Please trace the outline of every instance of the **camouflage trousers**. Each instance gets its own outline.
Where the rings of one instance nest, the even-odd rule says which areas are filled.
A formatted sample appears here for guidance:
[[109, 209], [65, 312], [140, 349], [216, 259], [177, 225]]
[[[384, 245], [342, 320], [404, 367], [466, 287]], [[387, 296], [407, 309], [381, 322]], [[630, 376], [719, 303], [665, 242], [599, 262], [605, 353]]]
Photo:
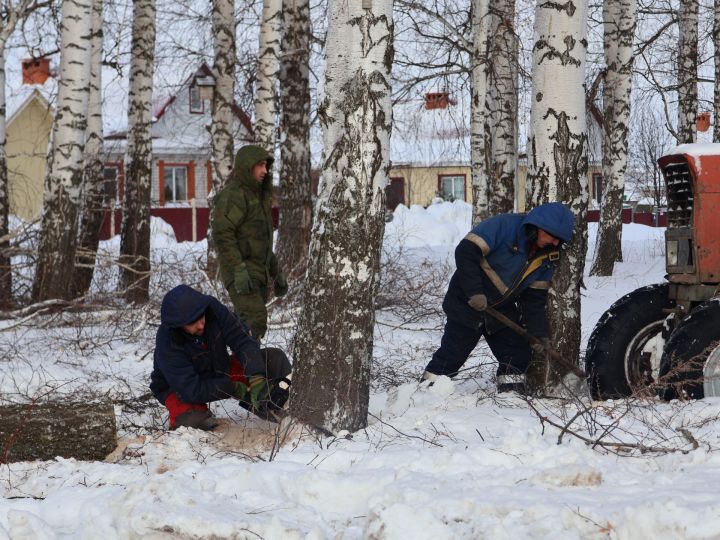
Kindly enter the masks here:
[[266, 305], [268, 297], [268, 291], [267, 286], [260, 286], [259, 289], [248, 294], [240, 294], [231, 286], [228, 291], [230, 297], [233, 304], [236, 315], [247, 324], [250, 328], [254, 337], [259, 340], [263, 338], [267, 330], [267, 319], [268, 315]]

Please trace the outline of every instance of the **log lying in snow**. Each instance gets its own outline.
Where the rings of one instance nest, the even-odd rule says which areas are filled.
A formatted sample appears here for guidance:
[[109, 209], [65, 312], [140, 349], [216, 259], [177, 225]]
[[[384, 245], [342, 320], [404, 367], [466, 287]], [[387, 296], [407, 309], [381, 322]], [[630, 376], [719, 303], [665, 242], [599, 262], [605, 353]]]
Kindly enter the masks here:
[[101, 460], [115, 449], [117, 443], [116, 426], [114, 408], [112, 402], [77, 403], [56, 401], [30, 404], [0, 406], [0, 463], [34, 460], [49, 460], [58, 456], [83, 460]]

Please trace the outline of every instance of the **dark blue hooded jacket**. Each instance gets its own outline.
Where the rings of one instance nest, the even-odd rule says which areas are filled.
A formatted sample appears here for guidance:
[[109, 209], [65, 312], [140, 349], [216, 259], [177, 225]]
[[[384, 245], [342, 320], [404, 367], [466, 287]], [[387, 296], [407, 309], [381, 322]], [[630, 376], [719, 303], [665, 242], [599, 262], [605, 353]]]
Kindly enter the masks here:
[[[157, 332], [150, 388], [156, 398], [163, 404], [171, 392], [177, 392], [183, 402], [199, 404], [230, 397], [234, 390], [234, 384], [227, 375], [231, 369], [228, 346], [241, 362], [247, 376], [265, 372], [266, 368], [262, 360], [259, 343], [250, 335], [248, 327], [215, 298], [201, 293], [186, 285], [179, 285], [165, 295], [161, 308], [161, 324]], [[206, 319], [203, 337], [193, 336], [183, 331], [182, 327], [199, 319], [204, 314]]]
[[[537, 228], [542, 229], [564, 242], [570, 242], [574, 227], [574, 217], [571, 211], [561, 203], [548, 203], [537, 207], [526, 214], [503, 214], [492, 217], [478, 224], [458, 245], [455, 252], [456, 270], [451, 279], [443, 304], [443, 308], [448, 317], [468, 327], [477, 328], [486, 321], [484, 315], [468, 305], [469, 298], [476, 294], [486, 294], [488, 303], [517, 322], [522, 322], [530, 333], [538, 337], [545, 337], [549, 334], [545, 310], [548, 290], [559, 255], [558, 249], [551, 246], [531, 252], [537, 236]], [[494, 319], [487, 317], [490, 327], [499, 328]], [[486, 326], [486, 331], [494, 330]]]

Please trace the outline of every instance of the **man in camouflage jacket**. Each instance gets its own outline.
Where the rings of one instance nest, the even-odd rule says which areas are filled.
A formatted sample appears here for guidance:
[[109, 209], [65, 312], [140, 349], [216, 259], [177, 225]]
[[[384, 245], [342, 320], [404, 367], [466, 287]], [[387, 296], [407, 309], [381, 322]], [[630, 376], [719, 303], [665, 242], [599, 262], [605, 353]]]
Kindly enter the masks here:
[[265, 335], [267, 327], [267, 314], [266, 303], [269, 298], [269, 284], [274, 280], [274, 294], [282, 297], [288, 290], [287, 280], [279, 268], [277, 258], [272, 250], [273, 228], [271, 211], [272, 189], [271, 167], [274, 159], [262, 148], [252, 145], [246, 145], [237, 152], [231, 178], [215, 197], [211, 228], [218, 255], [221, 277], [233, 303], [237, 315], [250, 326], [254, 336], [259, 340]]

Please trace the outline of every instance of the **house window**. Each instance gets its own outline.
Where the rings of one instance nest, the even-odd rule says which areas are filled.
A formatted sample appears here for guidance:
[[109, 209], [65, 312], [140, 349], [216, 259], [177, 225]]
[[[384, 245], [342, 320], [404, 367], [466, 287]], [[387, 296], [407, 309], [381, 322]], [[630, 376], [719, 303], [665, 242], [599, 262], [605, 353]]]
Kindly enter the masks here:
[[195, 85], [191, 85], [189, 89], [189, 97], [190, 111], [191, 113], [200, 114], [204, 113], [204, 101], [202, 100], [199, 86]]
[[592, 178], [592, 182], [595, 200], [596, 200], [598, 205], [602, 204], [601, 203], [603, 188], [603, 179], [602, 174], [598, 173], [593, 173]]
[[119, 169], [117, 166], [104, 166], [103, 173], [103, 179], [102, 192], [106, 200], [111, 201], [117, 200], [117, 192]]
[[187, 167], [183, 166], [165, 166], [163, 171], [164, 189], [164, 202], [172, 202], [187, 201]]
[[453, 201], [458, 200], [465, 201], [465, 175], [441, 175], [439, 178], [439, 185], [440, 196], [447, 201]]

